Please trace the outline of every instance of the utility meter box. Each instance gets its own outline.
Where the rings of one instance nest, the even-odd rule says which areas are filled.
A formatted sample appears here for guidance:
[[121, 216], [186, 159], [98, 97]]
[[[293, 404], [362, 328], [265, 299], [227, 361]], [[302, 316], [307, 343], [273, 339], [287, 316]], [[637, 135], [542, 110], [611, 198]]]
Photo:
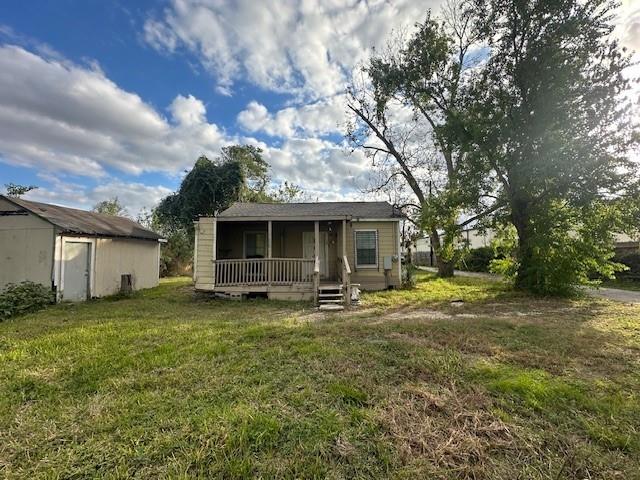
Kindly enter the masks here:
[[393, 257], [391, 256], [384, 256], [383, 259], [383, 266], [384, 270], [391, 270], [392, 268]]

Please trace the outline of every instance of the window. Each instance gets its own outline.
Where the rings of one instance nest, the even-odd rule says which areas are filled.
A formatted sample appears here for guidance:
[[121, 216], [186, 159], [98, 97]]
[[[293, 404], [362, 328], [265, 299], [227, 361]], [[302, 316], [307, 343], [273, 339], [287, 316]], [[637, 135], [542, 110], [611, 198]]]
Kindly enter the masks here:
[[244, 239], [244, 248], [245, 258], [251, 259], [252, 258], [264, 258], [266, 250], [266, 236], [264, 232], [245, 232]]
[[378, 251], [377, 230], [356, 230], [355, 235], [356, 263], [356, 267], [377, 267]]

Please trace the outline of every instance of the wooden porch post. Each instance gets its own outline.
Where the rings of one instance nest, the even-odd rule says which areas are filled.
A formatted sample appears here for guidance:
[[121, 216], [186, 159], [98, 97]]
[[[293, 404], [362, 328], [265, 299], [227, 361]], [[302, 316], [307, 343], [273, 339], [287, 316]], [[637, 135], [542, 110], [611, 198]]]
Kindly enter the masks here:
[[342, 260], [341, 264], [343, 269], [342, 276], [343, 280], [343, 284], [344, 302], [345, 308], [349, 308], [351, 304], [351, 290], [350, 277], [351, 273], [347, 258], [346, 235], [347, 237], [347, 223], [346, 219], [343, 219], [342, 224]]
[[342, 219], [342, 255], [344, 258], [347, 254], [346, 247], [346, 235], [347, 233], [346, 228], [347, 222], [346, 224], [346, 219]]
[[216, 270], [217, 264], [216, 266], [217, 252], [217, 219], [214, 215], [213, 221], [212, 242], [212, 282], [215, 288], [216, 280]]
[[314, 256], [319, 258], [320, 247], [319, 242], [319, 221], [316, 220], [314, 223]]
[[320, 275], [319, 268], [319, 253], [320, 249], [319, 240], [319, 221], [316, 220], [314, 223], [314, 301], [317, 306], [319, 298]]
[[[267, 221], [267, 260], [272, 258], [272, 220]], [[267, 263], [267, 281], [270, 286], [272, 279], [272, 262], [269, 260]]]

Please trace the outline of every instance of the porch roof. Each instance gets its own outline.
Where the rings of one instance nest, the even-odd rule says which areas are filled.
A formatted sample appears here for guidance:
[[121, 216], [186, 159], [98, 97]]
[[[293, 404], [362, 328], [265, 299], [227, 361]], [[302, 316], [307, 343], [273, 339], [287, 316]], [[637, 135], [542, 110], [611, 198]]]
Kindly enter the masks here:
[[270, 203], [251, 203], [237, 202], [219, 214], [218, 219], [222, 221], [243, 220], [312, 220], [357, 219], [398, 220], [402, 218], [402, 214], [397, 209], [387, 202], [325, 202], [303, 203], [286, 203], [282, 204]]

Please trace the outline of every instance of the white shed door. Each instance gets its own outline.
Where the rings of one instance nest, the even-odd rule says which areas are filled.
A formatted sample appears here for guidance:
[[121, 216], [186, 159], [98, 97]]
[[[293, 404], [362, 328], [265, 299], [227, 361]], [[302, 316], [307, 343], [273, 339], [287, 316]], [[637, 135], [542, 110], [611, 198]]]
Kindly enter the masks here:
[[63, 255], [64, 263], [64, 277], [63, 300], [70, 301], [85, 301], [88, 297], [89, 271], [89, 254], [90, 244], [79, 242], [65, 242]]

